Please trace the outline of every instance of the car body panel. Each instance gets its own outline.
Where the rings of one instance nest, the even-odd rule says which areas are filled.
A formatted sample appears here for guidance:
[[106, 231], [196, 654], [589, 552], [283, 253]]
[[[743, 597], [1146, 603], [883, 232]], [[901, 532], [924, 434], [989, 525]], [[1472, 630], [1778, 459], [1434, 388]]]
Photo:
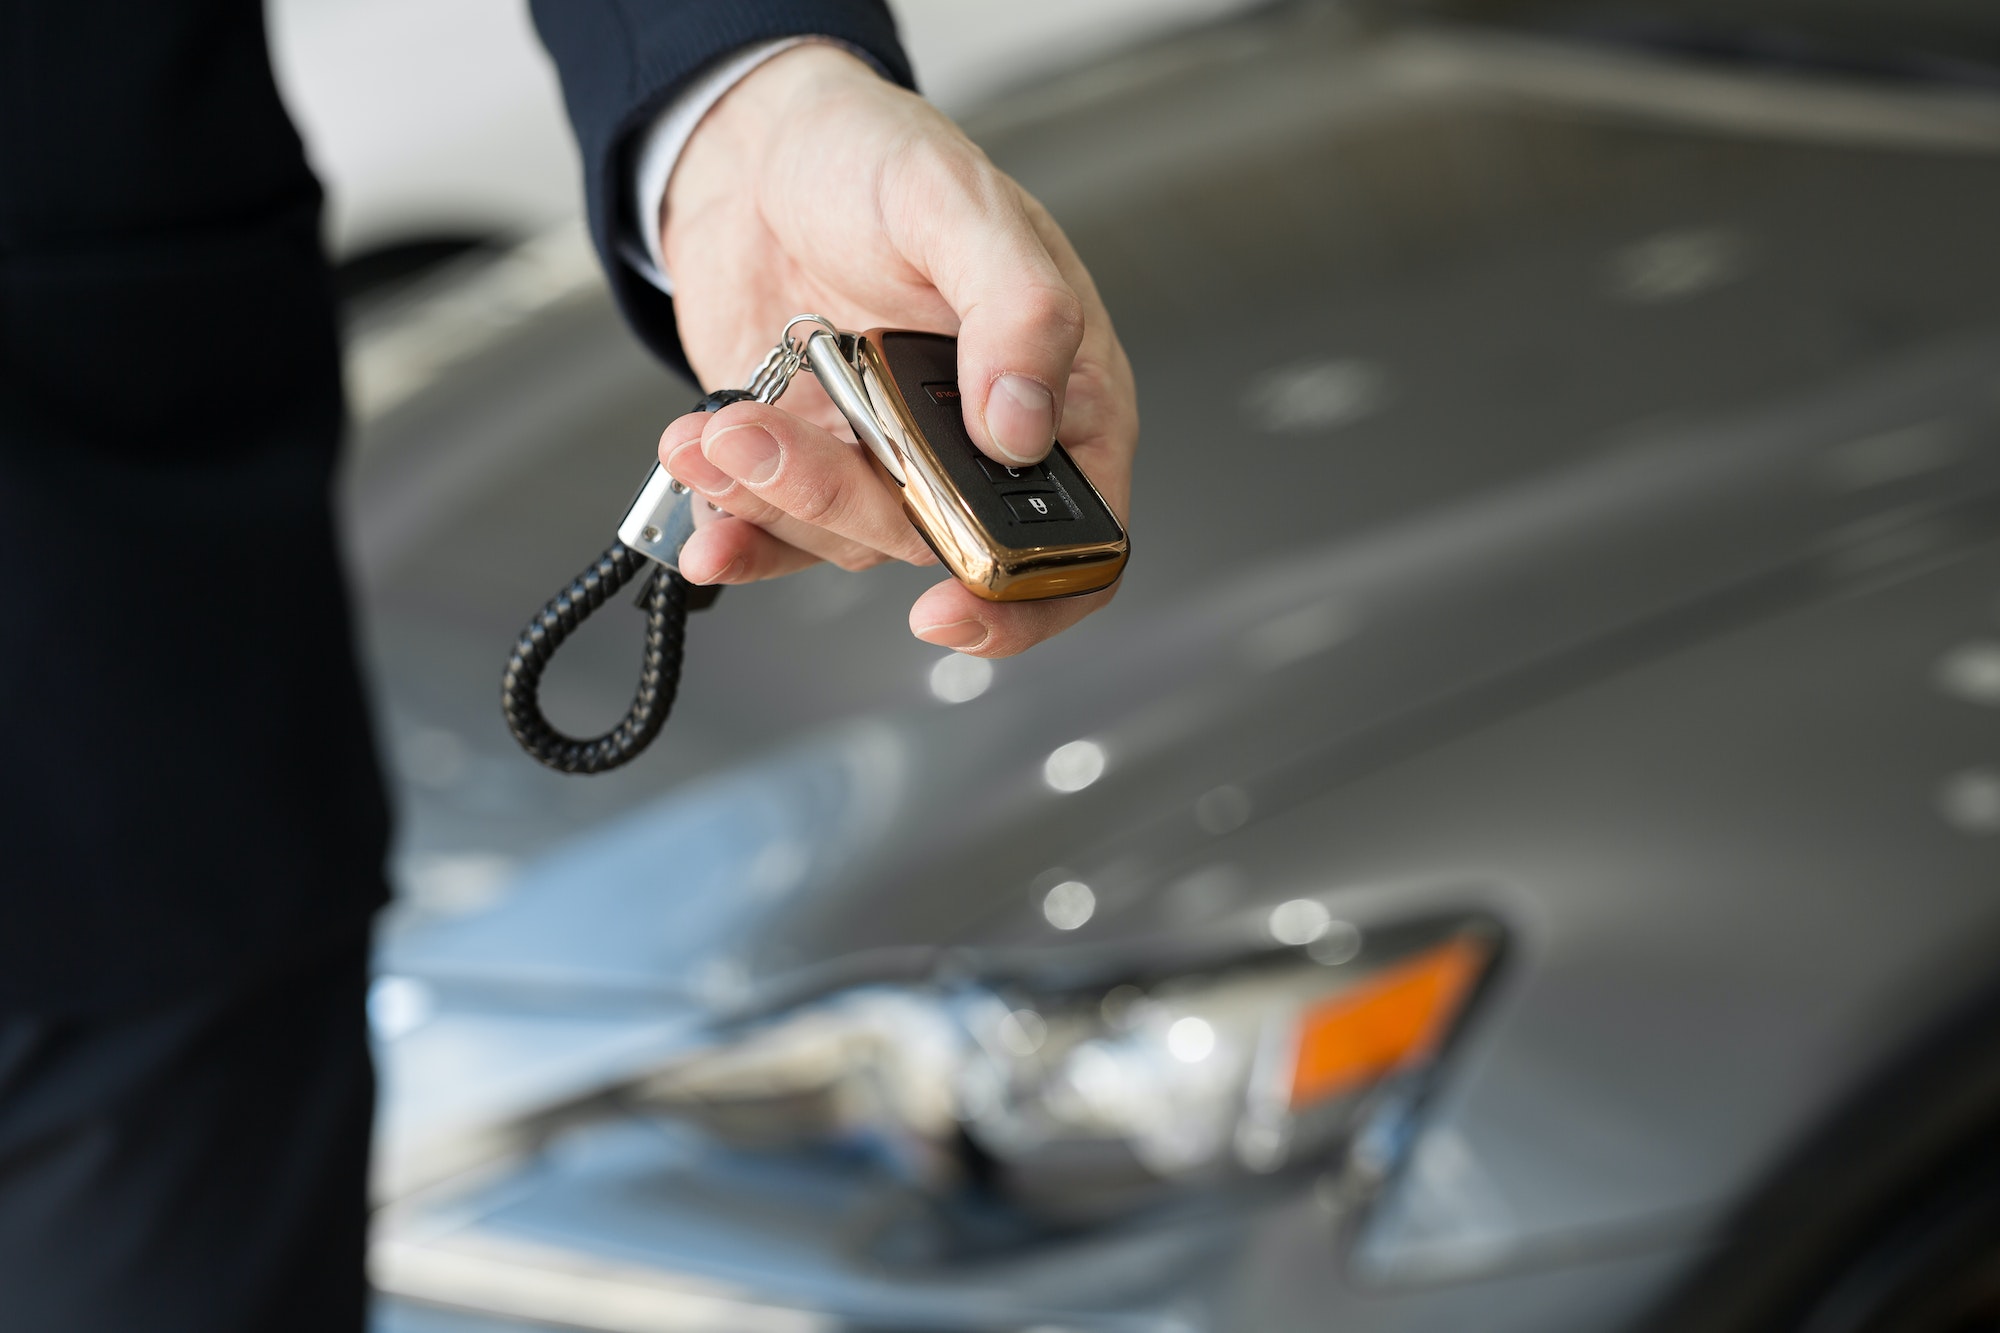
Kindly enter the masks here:
[[[1273, 906], [1309, 896], [1367, 931], [1414, 915], [1474, 909], [1504, 923], [1510, 948], [1442, 1072], [1402, 1171], [1361, 1206], [1302, 1177], [995, 1258], [925, 1251], [925, 1202], [860, 1170], [733, 1156], [644, 1117], [534, 1132], [492, 1183], [398, 1208], [383, 1244], [400, 1292], [429, 1299], [531, 1243], [549, 1264], [614, 1263], [613, 1277], [836, 1323], [1291, 1328], [1622, 1327], [1700, 1259], [1722, 1220], [1836, 1107], [1991, 976], [2000, 957], [2000, 394], [2000, 276], [1986, 259], [2000, 212], [2000, 118], [1985, 95], [1762, 75], [1433, 27], [1358, 33], [1307, 5], [1175, 41], [997, 110], [986, 141], [1062, 218], [1103, 283], [1141, 373], [1148, 428], [1134, 511], [1142, 555], [1113, 606], [952, 705], [925, 696], [936, 653], [903, 637], [902, 602], [930, 573], [816, 574], [730, 593], [693, 623], [682, 711], [647, 764], [588, 785], [531, 772], [452, 671], [476, 670], [569, 547], [587, 553], [681, 389], [632, 364], [601, 307], [567, 295], [374, 422], [351, 495], [391, 710], [457, 740], [457, 776], [407, 782], [409, 895], [383, 952], [386, 970], [426, 985], [436, 1010], [384, 1051], [389, 1070], [460, 1050], [455, 1100], [414, 1096], [387, 1120], [410, 1181], [482, 1134], [592, 1095], [753, 1015], [855, 984], [955, 974], [1111, 975], [1134, 958], [1193, 969], [1270, 942]], [[579, 649], [560, 707], [613, 711], [637, 650], [608, 631]], [[394, 502], [483, 448], [502, 461], [413, 524]], [[471, 847], [506, 859], [471, 911], [424, 878]], [[550, 1012], [586, 1015], [595, 1037], [540, 1054], [492, 1035]], [[1043, 893], [1064, 877], [1090, 884], [1096, 911], [1067, 932], [1044, 915]], [[1081, 742], [1102, 760], [1092, 780], [1051, 782], [1051, 758]], [[551, 420], [588, 447], [537, 452]]]
[[[1545, 481], [1416, 534], [1321, 562], [1308, 578], [1254, 580], [1265, 596], [1220, 596], [1141, 656], [1155, 669], [1071, 685], [1061, 707], [1027, 708], [1050, 670], [941, 716], [861, 723], [637, 815], [527, 875], [507, 911], [397, 942], [388, 965], [406, 975], [672, 996], [728, 1010], [820, 969], [854, 980], [923, 974], [947, 956], [1119, 947], [1157, 952], [1256, 941], [1275, 902], [1318, 895], [1341, 913], [1472, 901], [1503, 914], [1528, 952], [1534, 1020], [1504, 1026], [1553, 1046], [1488, 1058], [1525, 1081], [1497, 1094], [1493, 1147], [1465, 1146], [1525, 1182], [1511, 1247], [1712, 1204], [1779, 1149], [1804, 1115], [1882, 1058], [1917, 1012], [1880, 1008], [1939, 966], [1992, 965], [1953, 950], [2000, 930], [1993, 843], [1948, 821], [1949, 784], [1981, 763], [1974, 707], [1936, 688], [1938, 661], [1982, 632], [1996, 575], [1991, 508], [1899, 495], [1900, 527], [1856, 527], [1854, 497], [1815, 482], [1830, 450], [1811, 427], [1836, 423], [1831, 448], [1897, 427], [1913, 401], [1934, 422], [1953, 400], [1979, 413], [1995, 348], [1981, 344], [1831, 405], [1596, 462], [1564, 488]], [[1041, 782], [1042, 761], [1080, 728], [1108, 752], [1107, 775], [1084, 793], [1058, 794]], [[1083, 877], [1104, 906], [1068, 936], [1042, 919], [1034, 888], [1058, 872]], [[1332, 605], [1347, 631], [1300, 658], [1259, 649], [1259, 629]], [[1195, 801], [1226, 783], [1260, 815], [1221, 839], [1195, 825]], [[1979, 470], [1977, 454], [1927, 482], [1950, 498]], [[1548, 1115], [1549, 1079], [1576, 1068], [1561, 1116]], [[1782, 496], [1821, 523], [1783, 523]], [[1559, 538], [1565, 498], [1575, 545]]]

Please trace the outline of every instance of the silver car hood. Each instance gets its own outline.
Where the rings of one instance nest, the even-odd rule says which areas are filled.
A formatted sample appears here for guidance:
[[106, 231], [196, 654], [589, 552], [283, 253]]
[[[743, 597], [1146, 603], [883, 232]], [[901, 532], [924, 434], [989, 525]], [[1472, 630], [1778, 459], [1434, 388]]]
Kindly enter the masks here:
[[[2000, 477], [2000, 455], [1969, 447], [1940, 451], [1930, 437], [1949, 430], [1968, 438], [1994, 415], [1985, 389], [2000, 343], [1972, 343], [1758, 420], [1690, 425], [1383, 534], [1346, 541], [1192, 592], [1185, 605], [1107, 635], [1084, 629], [1001, 668], [995, 688], [970, 703], [854, 719], [660, 798], [527, 867], [493, 909], [402, 936], [385, 951], [389, 970], [460, 985], [628, 995], [643, 1003], [738, 1007], [755, 988], [791, 984], [829, 965], [900, 971], [947, 949], [1103, 944], [1122, 935], [1116, 910], [1071, 936], [1048, 926], [1034, 888], [1056, 870], [1085, 875], [1115, 906], [1126, 892], [1164, 889], [1166, 868], [1213, 845], [1192, 814], [1199, 797], [1224, 784], [1257, 794], [1257, 820], [1420, 746], [1434, 746], [1606, 673], [1642, 657], [1893, 574], [1903, 561], [1922, 569], [1971, 519], [1940, 513]], [[1911, 454], [1923, 473], [1898, 488], [1847, 486], [1841, 459], [1869, 443]], [[1103, 775], [1078, 792], [1057, 792], [1044, 776], [1052, 752], [1080, 739], [1103, 751]]]
[[[1889, 1016], [1836, 1056], [1825, 1047], [1827, 1008], [1900, 983], [1953, 940], [1994, 938], [1993, 851], [1939, 813], [1933, 796], [1969, 761], [1951, 748], [1953, 715], [1907, 730], [1879, 779], [1920, 807], [1907, 828], [1842, 851], [1839, 830], [1882, 796], [1810, 770], [1820, 749], [1758, 750], [1751, 735], [1650, 734], [1620, 749], [1615, 733], [1731, 693], [1725, 682], [1765, 661], [1810, 661], [1781, 720], [1829, 740], [1845, 720], [1865, 732], [1893, 710], [1864, 653], [1813, 656], [1819, 643], [1865, 643], [1903, 615], [1977, 615], [1936, 589], [1982, 563], [2000, 471], [1990, 387], [2000, 340], [1963, 341], [1740, 419], [1681, 423], [1472, 501], [1239, 574], [1137, 618], [1109, 614], [999, 670], [993, 689], [973, 701], [851, 720], [666, 795], [528, 866], [490, 910], [403, 934], [386, 948], [384, 970], [427, 986], [436, 1010], [389, 1047], [391, 1177], [442, 1143], [615, 1077], [694, 1039], [721, 1016], [854, 982], [926, 975], [940, 964], [1093, 968], [1107, 956], [1204, 957], [1262, 940], [1273, 902], [1315, 894], [1358, 921], [1474, 902], [1511, 923], [1523, 958], [1474, 1067], [1436, 1121], [1456, 1150], [1482, 1162], [1515, 1237], [1595, 1227], [1604, 1235], [1705, 1209], [1897, 1030]], [[1759, 1013], [1769, 1030], [1711, 1041], [1730, 986], [1764, 976], [1790, 925], [1815, 919], [1832, 893], [1847, 916], [1816, 938], [1825, 966]], [[1930, 868], [1938, 899], [1916, 920], [1884, 895], [1838, 894], [1827, 870], [1861, 854]], [[1555, 1126], [1518, 1071], [1591, 1070], [1634, 1040], [1661, 1044], [1641, 1083], [1583, 1083]], [[1724, 795], [1818, 788], [1820, 836], [1788, 843]], [[1715, 1089], [1732, 1062], [1788, 1040], [1797, 1059], [1765, 1089], [1732, 1096], [1726, 1132], [1691, 1088]], [[1527, 1023], [1537, 1006], [1561, 1008], [1582, 974], [1630, 954], [1624, 988], [1597, 975], [1591, 1004], [1625, 1024]], [[1061, 877], [1090, 883], [1099, 908], [1081, 929], [1060, 932], [1042, 914], [1042, 892]], [[1050, 783], [1051, 755], [1080, 741], [1102, 758], [1101, 775], [1074, 791]], [[1456, 1231], [1398, 1252], [1460, 1260], [1486, 1242]], [[1572, 1160], [1572, 1127], [1595, 1124], [1618, 1167]], [[1196, 817], [1204, 796], [1226, 787], [1238, 828]], [[1724, 983], [1705, 998], [1688, 994], [1690, 967]], [[1560, 718], [1594, 711], [1596, 731], [1570, 732]], [[1843, 689], [1869, 702], [1849, 716], [1833, 705]], [[1406, 1208], [1409, 1236], [1426, 1227], [1421, 1200]], [[1510, 733], [1509, 720], [1533, 712], [1539, 731]], [[1898, 693], [1936, 702], [1921, 676]], [[1500, 1059], [1508, 1039], [1541, 1045]]]

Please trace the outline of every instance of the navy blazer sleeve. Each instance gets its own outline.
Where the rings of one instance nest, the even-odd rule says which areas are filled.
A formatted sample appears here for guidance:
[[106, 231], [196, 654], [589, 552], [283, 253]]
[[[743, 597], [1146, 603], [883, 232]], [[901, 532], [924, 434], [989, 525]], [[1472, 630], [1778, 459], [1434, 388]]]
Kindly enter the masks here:
[[671, 300], [623, 262], [616, 251], [617, 211], [626, 196], [629, 142], [695, 73], [714, 60], [748, 44], [795, 35], [821, 35], [842, 41], [865, 53], [905, 86], [913, 86], [913, 77], [884, 0], [530, 0], [536, 25], [558, 68], [569, 114], [582, 154], [587, 208], [592, 236], [620, 307], [646, 346], [671, 364], [685, 371]]

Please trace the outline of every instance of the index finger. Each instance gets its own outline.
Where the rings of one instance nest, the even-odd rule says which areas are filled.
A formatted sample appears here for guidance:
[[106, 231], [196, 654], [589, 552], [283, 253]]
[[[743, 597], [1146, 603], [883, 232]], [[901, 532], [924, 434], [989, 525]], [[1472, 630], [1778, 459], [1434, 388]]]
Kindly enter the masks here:
[[919, 267], [959, 318], [958, 347], [960, 381], [969, 432], [980, 448], [998, 461], [1018, 465], [1040, 461], [1050, 450], [1061, 418], [1068, 379], [1085, 330], [1085, 307], [1038, 232], [1018, 187], [968, 143], [944, 145], [929, 140], [913, 146], [888, 187], [890, 226], [907, 258]]

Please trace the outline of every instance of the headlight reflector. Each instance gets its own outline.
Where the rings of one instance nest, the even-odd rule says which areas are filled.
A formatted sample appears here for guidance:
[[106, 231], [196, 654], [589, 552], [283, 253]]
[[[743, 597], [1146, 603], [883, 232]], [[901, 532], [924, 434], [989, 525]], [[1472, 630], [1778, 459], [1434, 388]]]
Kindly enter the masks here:
[[[698, 1121], [723, 1140], [755, 1148], [863, 1147], [888, 1168], [935, 1193], [952, 1193], [975, 1181], [1033, 1212], [1083, 1220], [1128, 1208], [1176, 1185], [1328, 1159], [1350, 1139], [1371, 1095], [1393, 1086], [1400, 1096], [1434, 1062], [1496, 957], [1500, 933], [1489, 921], [1459, 919], [1360, 935], [1353, 927], [1293, 911], [1299, 943], [1183, 975], [1147, 976], [1130, 969], [1112, 984], [1062, 987], [996, 976], [978, 982], [856, 987], [744, 1027], [717, 1046], [658, 1072], [631, 1091], [648, 1110]], [[1312, 947], [1336, 927], [1345, 934], [1335, 963], [1319, 962]]]

